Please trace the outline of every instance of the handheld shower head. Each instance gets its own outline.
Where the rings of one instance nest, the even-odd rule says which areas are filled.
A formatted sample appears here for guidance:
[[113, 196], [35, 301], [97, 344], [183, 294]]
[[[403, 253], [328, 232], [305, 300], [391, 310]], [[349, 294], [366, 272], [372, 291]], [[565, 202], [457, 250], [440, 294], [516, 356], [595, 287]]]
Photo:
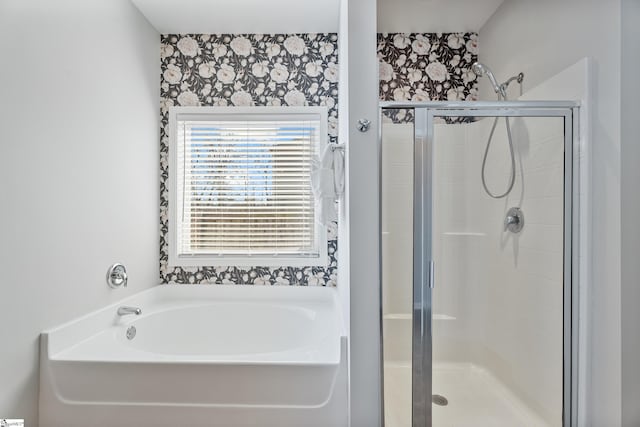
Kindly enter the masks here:
[[476, 62], [472, 64], [472, 70], [477, 76], [482, 77], [487, 69], [487, 68], [484, 64], [477, 62]]
[[472, 71], [479, 77], [486, 75], [490, 81], [492, 85], [494, 90], [499, 96], [506, 97], [504, 91], [498, 83], [494, 75], [490, 69], [485, 65], [476, 61], [472, 66]]

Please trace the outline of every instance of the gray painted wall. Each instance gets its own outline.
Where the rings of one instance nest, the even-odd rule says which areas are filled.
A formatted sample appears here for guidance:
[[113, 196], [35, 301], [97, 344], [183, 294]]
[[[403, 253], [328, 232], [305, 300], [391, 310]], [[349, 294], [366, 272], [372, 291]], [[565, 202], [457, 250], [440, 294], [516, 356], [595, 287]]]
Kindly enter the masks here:
[[[27, 426], [37, 426], [39, 336], [40, 332], [158, 283], [158, 192], [159, 54], [160, 42], [158, 34], [128, 0], [1, 0], [0, 5], [0, 81], [4, 82], [0, 102], [0, 183], [0, 316], [0, 418], [24, 418]], [[110, 290], [105, 281], [106, 269], [117, 260], [127, 265], [130, 278], [128, 289]]]
[[[378, 63], [376, 53], [376, 2], [372, 0], [348, 0], [348, 78], [349, 120], [348, 163], [349, 187], [347, 211], [349, 219], [350, 297], [350, 370], [351, 418], [352, 427], [378, 427], [381, 422], [380, 358], [380, 303], [379, 256], [379, 234], [378, 143], [377, 139], [378, 119]], [[362, 133], [357, 130], [356, 123], [361, 118], [370, 119], [371, 125], [369, 132]]]
[[640, 425], [640, 261], [640, 192], [638, 188], [640, 181], [640, 107], [638, 100], [640, 93], [640, 18], [640, 0], [622, 0], [622, 9], [621, 128], [621, 210], [622, 248], [621, 252], [622, 272], [622, 427], [635, 427]]

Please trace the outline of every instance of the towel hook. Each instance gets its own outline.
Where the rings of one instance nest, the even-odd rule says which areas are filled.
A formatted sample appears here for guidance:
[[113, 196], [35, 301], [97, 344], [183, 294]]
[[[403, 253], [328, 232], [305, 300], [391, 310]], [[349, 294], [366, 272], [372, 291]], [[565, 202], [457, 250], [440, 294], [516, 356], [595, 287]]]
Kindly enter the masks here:
[[371, 123], [371, 121], [367, 119], [363, 118], [358, 120], [358, 124], [357, 126], [359, 131], [362, 132], [366, 132], [369, 130]]

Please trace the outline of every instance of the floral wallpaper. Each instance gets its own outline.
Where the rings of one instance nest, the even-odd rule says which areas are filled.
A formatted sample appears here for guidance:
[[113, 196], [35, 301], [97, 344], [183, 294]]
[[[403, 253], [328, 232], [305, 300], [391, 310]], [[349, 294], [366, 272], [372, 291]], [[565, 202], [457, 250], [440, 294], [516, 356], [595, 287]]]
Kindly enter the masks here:
[[251, 106], [255, 105], [328, 106], [328, 130], [330, 142], [337, 143], [338, 115], [338, 57], [337, 34], [253, 34], [249, 35], [211, 34], [186, 35], [161, 35], [161, 139], [160, 274], [162, 283], [195, 283], [277, 285], [308, 285], [335, 286], [337, 278], [337, 223], [328, 229], [328, 248], [329, 258], [327, 267], [260, 267], [240, 268], [235, 266], [221, 267], [168, 267], [168, 146], [169, 142], [168, 113], [169, 106]]
[[[327, 106], [329, 113], [328, 125], [330, 142], [337, 143], [338, 115], [338, 57], [337, 34], [234, 34], [196, 34], [190, 35], [162, 35], [161, 40], [161, 191], [160, 274], [162, 283], [216, 283], [270, 285], [310, 285], [335, 286], [337, 278], [337, 223], [332, 224], [328, 232], [329, 259], [327, 268], [262, 267], [240, 268], [234, 266], [173, 268], [168, 266], [167, 230], [168, 224], [168, 108], [174, 105], [192, 106], [313, 105]], [[474, 33], [394, 33], [378, 35], [378, 50], [380, 82], [379, 88], [380, 100], [475, 100], [477, 96], [477, 77], [470, 68], [477, 59], [478, 35]], [[386, 111], [385, 121], [404, 122], [413, 120], [410, 110]]]
[[[474, 33], [384, 33], [377, 36], [377, 48], [379, 63], [379, 98], [384, 101], [476, 100], [478, 91], [477, 84], [477, 77], [471, 68], [478, 56], [478, 35]], [[410, 110], [389, 110], [385, 118], [398, 122], [411, 121]]]

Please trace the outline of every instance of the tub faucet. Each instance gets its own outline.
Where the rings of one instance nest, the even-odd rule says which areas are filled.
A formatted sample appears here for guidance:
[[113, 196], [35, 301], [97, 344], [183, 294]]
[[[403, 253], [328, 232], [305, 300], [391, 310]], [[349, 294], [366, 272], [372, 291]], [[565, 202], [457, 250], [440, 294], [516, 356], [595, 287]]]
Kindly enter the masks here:
[[142, 313], [142, 309], [137, 307], [123, 306], [122, 306], [118, 308], [117, 313], [120, 316], [128, 315], [130, 314], [141, 315]]

